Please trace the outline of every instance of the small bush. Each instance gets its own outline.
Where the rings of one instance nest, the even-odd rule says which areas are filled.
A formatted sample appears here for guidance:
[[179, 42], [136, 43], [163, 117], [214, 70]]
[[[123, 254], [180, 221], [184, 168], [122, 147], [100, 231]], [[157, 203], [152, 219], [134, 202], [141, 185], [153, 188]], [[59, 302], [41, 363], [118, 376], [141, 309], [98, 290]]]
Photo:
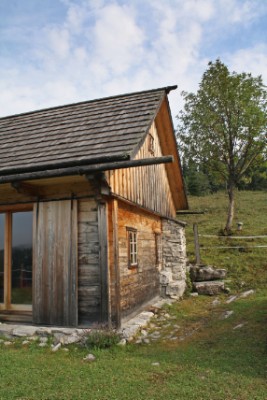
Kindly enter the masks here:
[[86, 347], [88, 348], [92, 348], [103, 349], [109, 348], [119, 343], [121, 339], [120, 335], [116, 332], [117, 331], [104, 329], [102, 330], [93, 330], [88, 336], [85, 342]]
[[189, 296], [191, 293], [193, 289], [193, 287], [191, 277], [189, 272], [186, 272], [186, 287], [184, 295], [187, 296]]

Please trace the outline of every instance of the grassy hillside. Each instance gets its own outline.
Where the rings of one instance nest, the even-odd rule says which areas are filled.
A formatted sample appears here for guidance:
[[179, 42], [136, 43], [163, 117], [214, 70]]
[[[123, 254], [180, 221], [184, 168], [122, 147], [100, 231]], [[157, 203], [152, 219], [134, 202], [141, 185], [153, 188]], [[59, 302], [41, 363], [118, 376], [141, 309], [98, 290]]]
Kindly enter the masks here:
[[[191, 211], [204, 211], [204, 214], [181, 216], [179, 217], [187, 223], [186, 234], [189, 260], [193, 262], [195, 258], [193, 232], [193, 223], [197, 223], [200, 237], [201, 253], [202, 263], [209, 264], [228, 269], [230, 282], [229, 286], [236, 290], [247, 288], [267, 287], [267, 247], [254, 247], [257, 246], [267, 246], [267, 238], [235, 239], [232, 237], [239, 236], [267, 236], [267, 192], [241, 191], [237, 192], [236, 207], [236, 213], [233, 228], [233, 234], [231, 239], [221, 236], [219, 238], [213, 237], [203, 237], [200, 235], [217, 235], [221, 233], [226, 222], [227, 210], [227, 196], [223, 191], [212, 195], [200, 197], [189, 197], [189, 203]], [[243, 228], [241, 232], [237, 230], [237, 222], [243, 222]], [[223, 248], [228, 246], [233, 247], [241, 246], [239, 249]]]

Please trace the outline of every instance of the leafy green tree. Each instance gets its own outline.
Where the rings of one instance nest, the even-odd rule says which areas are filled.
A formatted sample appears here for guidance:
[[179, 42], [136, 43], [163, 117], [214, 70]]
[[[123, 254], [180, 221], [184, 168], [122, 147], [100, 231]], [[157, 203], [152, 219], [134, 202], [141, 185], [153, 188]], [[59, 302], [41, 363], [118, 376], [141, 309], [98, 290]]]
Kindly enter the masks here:
[[221, 176], [226, 185], [229, 198], [229, 204], [227, 220], [225, 227], [225, 232], [230, 233], [234, 217], [235, 189], [247, 170], [252, 167], [259, 155], [266, 151], [267, 105], [267, 93], [261, 77], [252, 77], [251, 74], [243, 73], [239, 74], [235, 72], [230, 73], [228, 69], [219, 59], [214, 62], [209, 62], [208, 68], [203, 75], [197, 94], [182, 92], [185, 102], [184, 110], [178, 114], [178, 141], [182, 146], [185, 154], [189, 154], [198, 163], [203, 165], [209, 170]]
[[245, 176], [242, 178], [240, 184], [238, 184], [238, 189], [253, 190], [267, 190], [267, 160], [263, 159], [262, 155], [260, 155], [257, 159], [257, 163], [248, 169]]

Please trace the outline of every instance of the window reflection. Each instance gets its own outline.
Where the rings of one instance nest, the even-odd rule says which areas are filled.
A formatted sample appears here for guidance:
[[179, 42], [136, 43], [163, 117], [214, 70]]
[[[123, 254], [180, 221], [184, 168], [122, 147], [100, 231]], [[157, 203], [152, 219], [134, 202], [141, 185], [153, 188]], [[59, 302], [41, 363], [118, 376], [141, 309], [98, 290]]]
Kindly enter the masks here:
[[13, 304], [32, 304], [32, 212], [19, 212], [12, 214], [12, 279], [11, 302]]

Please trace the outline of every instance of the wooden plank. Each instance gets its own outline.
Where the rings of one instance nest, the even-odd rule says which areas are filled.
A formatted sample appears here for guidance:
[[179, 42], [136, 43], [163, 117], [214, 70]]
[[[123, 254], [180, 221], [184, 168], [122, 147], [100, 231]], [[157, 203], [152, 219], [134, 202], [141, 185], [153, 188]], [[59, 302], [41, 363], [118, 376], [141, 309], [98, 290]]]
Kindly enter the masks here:
[[112, 204], [112, 219], [113, 241], [113, 253], [114, 261], [113, 259], [115, 274], [115, 298], [116, 320], [116, 327], [119, 328], [121, 327], [121, 310], [120, 305], [121, 301], [120, 294], [120, 277], [119, 258], [119, 254], [118, 231], [118, 201], [113, 199]]
[[99, 264], [100, 268], [101, 290], [101, 323], [107, 323], [109, 318], [108, 311], [109, 308], [108, 303], [108, 269], [107, 246], [107, 222], [106, 203], [99, 203], [98, 207], [99, 237]]
[[34, 249], [33, 253], [34, 257], [33, 262], [34, 266], [33, 315], [33, 322], [47, 324], [67, 326], [77, 326], [78, 301], [77, 298], [77, 206], [75, 201], [67, 200], [69, 201], [42, 203], [35, 207], [34, 238], [33, 245]]

